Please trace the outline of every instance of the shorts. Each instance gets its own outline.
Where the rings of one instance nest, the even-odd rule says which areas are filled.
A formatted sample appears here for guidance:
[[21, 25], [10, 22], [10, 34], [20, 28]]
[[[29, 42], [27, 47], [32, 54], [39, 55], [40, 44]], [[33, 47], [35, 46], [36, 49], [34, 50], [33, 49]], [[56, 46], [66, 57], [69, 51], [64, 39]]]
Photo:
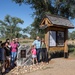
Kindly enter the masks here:
[[32, 55], [32, 58], [36, 58], [37, 56], [36, 55]]
[[12, 58], [10, 56], [6, 56], [6, 60], [10, 60]]

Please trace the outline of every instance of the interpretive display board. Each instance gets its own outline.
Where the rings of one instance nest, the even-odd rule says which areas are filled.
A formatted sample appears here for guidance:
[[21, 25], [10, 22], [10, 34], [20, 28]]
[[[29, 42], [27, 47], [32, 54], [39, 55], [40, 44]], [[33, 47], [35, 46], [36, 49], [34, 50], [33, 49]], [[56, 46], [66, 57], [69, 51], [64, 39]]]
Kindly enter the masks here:
[[64, 46], [64, 32], [60, 31], [58, 31], [57, 34], [57, 46]]
[[56, 31], [49, 31], [49, 46], [56, 46]]

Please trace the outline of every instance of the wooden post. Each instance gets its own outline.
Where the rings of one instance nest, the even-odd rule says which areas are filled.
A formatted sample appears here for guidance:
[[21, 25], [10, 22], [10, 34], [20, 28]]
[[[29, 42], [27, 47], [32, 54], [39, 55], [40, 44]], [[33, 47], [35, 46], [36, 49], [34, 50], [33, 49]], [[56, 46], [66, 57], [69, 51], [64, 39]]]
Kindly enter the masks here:
[[64, 57], [67, 58], [68, 58], [68, 48], [67, 44], [68, 36], [68, 29], [65, 29], [65, 34], [64, 32], [65, 36], [64, 34], [65, 38], [64, 47]]
[[49, 31], [47, 27], [45, 35], [45, 40], [47, 51], [49, 48]]

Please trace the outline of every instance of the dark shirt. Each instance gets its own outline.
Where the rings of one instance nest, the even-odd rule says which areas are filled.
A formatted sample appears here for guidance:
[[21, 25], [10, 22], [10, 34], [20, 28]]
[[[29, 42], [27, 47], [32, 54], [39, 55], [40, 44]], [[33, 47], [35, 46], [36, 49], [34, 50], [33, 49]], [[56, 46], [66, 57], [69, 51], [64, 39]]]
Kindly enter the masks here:
[[0, 59], [1, 61], [5, 61], [5, 49], [4, 48], [0, 48]]
[[2, 48], [0, 48], [0, 60], [2, 60]]
[[4, 47], [6, 55], [6, 56], [10, 56], [10, 48], [8, 47]]

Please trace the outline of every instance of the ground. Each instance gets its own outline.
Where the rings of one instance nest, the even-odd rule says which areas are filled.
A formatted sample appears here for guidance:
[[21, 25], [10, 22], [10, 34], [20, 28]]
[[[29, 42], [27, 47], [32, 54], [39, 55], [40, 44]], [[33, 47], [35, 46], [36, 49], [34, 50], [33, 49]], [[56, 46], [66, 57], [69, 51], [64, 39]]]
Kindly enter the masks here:
[[[24, 67], [16, 68], [7, 74], [8, 75], [75, 75], [75, 58], [70, 58], [66, 59], [62, 58], [55, 58], [51, 60], [50, 59], [49, 64], [41, 63], [39, 65], [35, 65], [28, 67], [31, 68], [29, 71], [26, 71], [27, 67]], [[15, 70], [18, 69], [17, 71]], [[33, 70], [33, 68], [34, 68], [34, 69]], [[36, 70], [36, 68], [37, 68], [37, 69]], [[17, 74], [17, 72], [18, 72], [18, 73]]]
[[48, 67], [43, 70], [30, 73], [24, 75], [75, 75], [75, 60], [62, 59], [60, 58], [61, 59], [57, 58], [59, 59], [54, 59], [50, 60], [54, 63], [50, 63], [46, 66]]

